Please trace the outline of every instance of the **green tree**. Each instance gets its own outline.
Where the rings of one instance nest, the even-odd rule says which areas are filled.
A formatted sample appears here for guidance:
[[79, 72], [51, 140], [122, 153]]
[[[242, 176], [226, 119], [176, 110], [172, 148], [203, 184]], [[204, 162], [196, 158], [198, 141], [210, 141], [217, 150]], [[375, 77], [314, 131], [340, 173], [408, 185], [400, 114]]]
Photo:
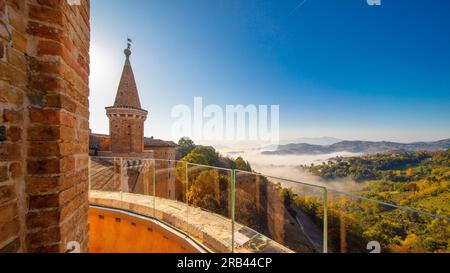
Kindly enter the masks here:
[[187, 199], [188, 203], [193, 205], [213, 212], [217, 212], [219, 205], [220, 190], [219, 183], [219, 176], [215, 170], [204, 170], [199, 173], [191, 183], [188, 190], [187, 195]]
[[210, 166], [219, 166], [219, 160], [220, 156], [219, 155], [213, 147], [211, 147], [197, 146], [197, 147], [193, 149], [190, 153], [183, 158], [182, 161], [186, 161], [190, 163], [205, 165]]
[[236, 169], [244, 171], [251, 172], [252, 170], [250, 165], [249, 162], [245, 161], [242, 157], [238, 157], [234, 162], [235, 168]]
[[194, 150], [196, 146], [194, 142], [190, 139], [186, 137], [182, 137], [178, 142], [178, 152], [180, 156], [180, 158], [184, 158], [186, 156], [193, 150]]
[[[206, 158], [207, 162], [207, 165], [212, 166], [218, 166], [219, 160], [219, 155], [213, 147], [199, 146], [195, 148], [190, 154], [196, 155], [197, 154], [202, 155]], [[192, 162], [195, 163], [197, 162]]]

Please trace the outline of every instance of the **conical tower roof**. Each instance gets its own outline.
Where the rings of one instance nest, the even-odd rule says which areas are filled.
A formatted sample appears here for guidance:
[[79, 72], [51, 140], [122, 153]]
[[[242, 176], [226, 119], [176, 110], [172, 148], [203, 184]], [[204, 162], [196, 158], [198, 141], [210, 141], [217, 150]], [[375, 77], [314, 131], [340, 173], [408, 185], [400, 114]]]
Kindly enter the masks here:
[[127, 49], [126, 48], [124, 52], [126, 56], [126, 60], [124, 66], [121, 78], [117, 92], [115, 102], [113, 107], [122, 108], [128, 108], [141, 109], [141, 105], [137, 88], [133, 71], [131, 65], [130, 61], [131, 49], [130, 51], [130, 44]]

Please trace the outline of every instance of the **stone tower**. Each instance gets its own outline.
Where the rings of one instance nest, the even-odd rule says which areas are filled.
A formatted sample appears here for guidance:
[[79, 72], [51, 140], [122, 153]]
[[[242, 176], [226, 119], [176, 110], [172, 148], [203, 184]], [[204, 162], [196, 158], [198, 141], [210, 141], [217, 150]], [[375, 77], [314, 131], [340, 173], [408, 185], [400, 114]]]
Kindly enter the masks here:
[[131, 49], [130, 43], [128, 43], [128, 47], [124, 51], [126, 58], [114, 105], [114, 106], [105, 108], [110, 122], [111, 152], [114, 154], [127, 154], [144, 153], [144, 123], [147, 118], [148, 112], [142, 109], [134, 76], [130, 61]]

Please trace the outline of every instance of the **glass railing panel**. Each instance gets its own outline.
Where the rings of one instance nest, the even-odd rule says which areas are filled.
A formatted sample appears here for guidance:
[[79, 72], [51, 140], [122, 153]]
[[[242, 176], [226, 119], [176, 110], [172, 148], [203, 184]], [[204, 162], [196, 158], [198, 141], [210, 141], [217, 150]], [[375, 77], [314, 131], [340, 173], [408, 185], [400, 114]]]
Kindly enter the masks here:
[[139, 195], [148, 196], [153, 196], [153, 180], [152, 169], [153, 161], [148, 159], [141, 159], [123, 158], [123, 165], [124, 165], [122, 177], [121, 189], [123, 193]]
[[419, 252], [424, 253], [450, 253], [450, 228], [448, 218], [385, 203], [350, 194], [326, 189], [321, 187], [259, 174], [174, 161], [146, 159], [91, 157], [89, 163], [89, 184], [91, 197], [127, 201], [137, 213], [153, 217], [184, 232], [192, 238], [215, 252], [285, 252], [318, 253], [322, 252], [335, 253], [366, 253], [370, 252], [399, 253]]
[[184, 232], [187, 232], [187, 215], [186, 192], [186, 163], [182, 162], [167, 160], [156, 160], [154, 162], [154, 183], [152, 191], [156, 196], [154, 205], [155, 209], [155, 218], [173, 226]]
[[120, 193], [121, 189], [121, 178], [123, 171], [123, 161], [119, 158], [95, 157], [90, 157], [89, 164], [90, 164], [89, 171], [89, 183], [90, 191], [94, 193], [96, 192], [113, 193]]
[[287, 180], [243, 171], [236, 171], [236, 223], [237, 227], [235, 236], [237, 249], [243, 248], [253, 252], [282, 252], [291, 251], [303, 253], [323, 253], [324, 218], [323, 205], [324, 189]]
[[450, 226], [447, 218], [396, 206], [344, 193], [330, 191], [328, 195], [328, 244], [330, 252], [339, 253], [442, 253], [450, 251]]
[[232, 236], [233, 232], [232, 217], [232, 196], [231, 187], [233, 170], [218, 168], [187, 163], [187, 185], [186, 200], [189, 205], [188, 212], [189, 233], [200, 240], [203, 244], [217, 252], [232, 252]]

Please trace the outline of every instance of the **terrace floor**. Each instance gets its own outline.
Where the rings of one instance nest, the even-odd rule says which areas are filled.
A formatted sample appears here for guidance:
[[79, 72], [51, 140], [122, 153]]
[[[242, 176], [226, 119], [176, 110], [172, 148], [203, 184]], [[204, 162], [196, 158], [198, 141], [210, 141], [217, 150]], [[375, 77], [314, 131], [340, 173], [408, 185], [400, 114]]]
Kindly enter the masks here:
[[[91, 205], [122, 210], [133, 213], [153, 218], [171, 226], [184, 233], [195, 241], [208, 249], [212, 252], [231, 252], [232, 236], [232, 220], [220, 215], [197, 208], [192, 207], [177, 201], [150, 196], [116, 192], [104, 191], [90, 191], [90, 201]], [[235, 223], [235, 252], [244, 253], [292, 253], [291, 250], [245, 226]]]

